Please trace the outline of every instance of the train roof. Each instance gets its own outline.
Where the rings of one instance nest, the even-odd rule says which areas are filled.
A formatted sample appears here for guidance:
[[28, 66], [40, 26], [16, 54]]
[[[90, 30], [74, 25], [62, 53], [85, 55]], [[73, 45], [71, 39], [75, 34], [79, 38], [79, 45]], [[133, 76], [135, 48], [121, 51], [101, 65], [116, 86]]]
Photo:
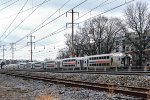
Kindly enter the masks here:
[[64, 60], [75, 59], [83, 59], [85, 57], [75, 57], [71, 58], [66, 58], [60, 60]]
[[86, 57], [93, 57], [106, 56], [124, 56], [126, 54], [122, 53], [118, 52], [120, 53], [115, 53], [105, 54], [97, 55], [85, 56]]

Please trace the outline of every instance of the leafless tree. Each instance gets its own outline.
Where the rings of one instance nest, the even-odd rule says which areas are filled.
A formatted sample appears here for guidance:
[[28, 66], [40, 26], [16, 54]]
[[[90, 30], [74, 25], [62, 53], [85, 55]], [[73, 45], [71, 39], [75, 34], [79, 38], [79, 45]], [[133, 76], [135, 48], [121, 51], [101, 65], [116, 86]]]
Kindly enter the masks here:
[[[107, 17], [101, 16], [100, 17], [94, 18], [91, 20], [86, 21], [83, 26], [79, 28], [77, 32], [74, 36], [74, 52], [76, 56], [92, 55], [105, 53], [109, 53], [113, 50], [115, 49], [114, 44], [116, 40], [116, 37], [120, 36], [122, 32], [122, 25], [123, 27], [121, 20], [117, 18], [112, 18], [108, 19]], [[70, 52], [72, 46], [71, 45], [71, 35], [69, 34], [67, 34], [65, 35], [67, 39], [66, 44], [68, 47], [69, 49], [70, 47], [69, 52]]]
[[103, 47], [103, 51], [102, 49], [103, 53], [110, 53], [115, 49], [117, 48], [115, 43], [117, 39], [118, 38], [123, 36], [124, 34], [124, 24], [121, 22], [123, 21], [117, 18], [110, 18], [106, 25], [105, 30], [104, 36]]
[[149, 48], [150, 40], [150, 12], [148, 10], [147, 5], [148, 4], [139, 2], [137, 3], [135, 4], [137, 5], [133, 5], [133, 4], [128, 6], [125, 11], [125, 19], [127, 27], [128, 28], [130, 32], [126, 32], [126, 37], [128, 40], [134, 47], [136, 51], [134, 51], [138, 56], [139, 60], [138, 61], [138, 65], [142, 65], [144, 59], [142, 58], [145, 58], [145, 54], [144, 50], [148, 48]]

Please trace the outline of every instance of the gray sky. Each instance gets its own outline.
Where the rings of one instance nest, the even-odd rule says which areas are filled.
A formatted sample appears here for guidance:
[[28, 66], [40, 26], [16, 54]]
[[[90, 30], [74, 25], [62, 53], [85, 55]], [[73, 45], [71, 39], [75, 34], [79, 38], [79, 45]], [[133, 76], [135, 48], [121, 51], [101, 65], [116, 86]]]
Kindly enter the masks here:
[[[70, 15], [69, 13], [67, 18], [65, 14], [64, 15], [58, 18], [57, 17], [61, 15], [74, 7], [85, 0], [28, 0], [26, 4], [26, 0], [0, 0], [0, 37], [1, 45], [6, 44], [5, 48], [7, 49], [5, 52], [5, 58], [10, 59], [11, 59], [11, 54], [10, 43], [13, 43], [17, 42], [17, 43], [15, 47], [16, 48], [15, 55], [15, 59], [30, 59], [30, 46], [27, 46], [27, 42], [31, 40], [25, 36], [30, 33], [33, 33], [33, 35], [36, 38], [32, 41], [35, 42], [35, 49], [33, 49], [33, 59], [40, 60], [42, 60], [46, 58], [50, 58], [54, 59], [57, 55], [59, 49], [65, 47], [65, 39], [64, 34], [69, 33], [71, 33], [71, 29], [69, 28], [61, 32], [57, 32], [53, 35], [49, 35], [51, 34], [62, 27], [64, 27], [64, 28], [61, 29], [65, 29], [66, 22], [71, 22], [71, 13]], [[84, 21], [89, 18], [102, 13], [125, 2], [132, 1], [130, 0], [88, 0], [82, 4], [74, 9], [74, 11], [80, 12], [79, 16], [79, 20], [77, 15], [75, 15], [75, 22], [78, 23]], [[123, 18], [123, 12], [126, 6], [122, 6], [122, 7], [116, 9], [102, 15], [109, 17], [116, 17]], [[50, 16], [51, 16], [46, 22], [41, 25], [43, 25], [49, 22], [51, 22], [49, 24], [39, 30], [35, 32], [32, 31], [46, 19], [49, 17]], [[135, 3], [139, 1], [143, 2], [147, 2], [149, 5], [150, 1], [148, 0], [135, 0], [131, 3]], [[101, 6], [99, 7], [82, 17], [81, 16], [88, 12], [95, 7], [99, 5]], [[45, 1], [45, 3], [37, 8], [35, 6], [40, 4]], [[40, 41], [36, 42], [35, 41], [48, 36], [48, 38], [46, 38]], [[17, 41], [21, 39], [22, 37], [26, 37], [24, 39], [18, 42]], [[2, 57], [2, 49], [0, 53], [1, 59]], [[55, 12], [56, 12], [52, 17], [51, 15]], [[31, 8], [30, 10], [25, 11], [25, 10]], [[82, 23], [78, 25], [82, 26]], [[21, 13], [18, 12], [21, 10]], [[56, 21], [55, 18], [56, 18], [58, 19]], [[63, 8], [59, 8], [63, 6]], [[20, 9], [23, 8], [23, 10]], [[18, 15], [16, 14], [19, 13]]]

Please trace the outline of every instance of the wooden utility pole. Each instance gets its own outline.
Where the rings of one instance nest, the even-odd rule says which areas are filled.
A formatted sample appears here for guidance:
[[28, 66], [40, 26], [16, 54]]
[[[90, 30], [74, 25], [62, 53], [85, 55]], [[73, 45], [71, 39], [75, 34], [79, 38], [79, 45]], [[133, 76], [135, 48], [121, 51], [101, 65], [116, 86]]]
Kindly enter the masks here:
[[71, 12], [67, 12], [66, 15], [67, 18], [67, 13], [71, 13], [72, 15], [72, 22], [71, 23], [67, 23], [66, 26], [67, 28], [67, 24], [71, 24], [72, 26], [72, 43], [71, 54], [73, 58], [75, 56], [74, 49], [74, 24], [78, 24], [79, 23], [74, 23], [74, 13], [77, 13], [79, 17], [79, 12], [74, 12], [73, 8]]
[[32, 58], [33, 53], [32, 55], [33, 51], [33, 43], [35, 47], [35, 42], [33, 42], [32, 38], [35, 38], [35, 36], [32, 36], [32, 34], [28, 37], [30, 37], [30, 42], [27, 42], [27, 45], [30, 44], [31, 52], [30, 50], [31, 55], [30, 59], [31, 57], [31, 63], [33, 60], [32, 61], [33, 56]]

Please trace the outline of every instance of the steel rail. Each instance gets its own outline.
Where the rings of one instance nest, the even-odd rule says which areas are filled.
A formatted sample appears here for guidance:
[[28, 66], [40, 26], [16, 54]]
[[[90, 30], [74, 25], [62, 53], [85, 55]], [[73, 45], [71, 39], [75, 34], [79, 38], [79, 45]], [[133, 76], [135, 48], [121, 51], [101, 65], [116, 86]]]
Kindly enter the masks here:
[[118, 86], [113, 84], [109, 84], [93, 83], [94, 82], [90, 83], [92, 82], [79, 81], [64, 79], [52, 78], [44, 76], [43, 78], [43, 76], [29, 75], [33, 73], [20, 74], [20, 73], [18, 74], [14, 72], [4, 71], [2, 74], [10, 75], [13, 76], [26, 78], [30, 79], [39, 80], [50, 82], [57, 84], [63, 84], [67, 86], [78, 87], [89, 89], [103, 91], [105, 91], [111, 94], [117, 93], [127, 95], [138, 97], [139, 97], [145, 100], [149, 100], [150, 98], [150, 88], [137, 87], [125, 86]]

